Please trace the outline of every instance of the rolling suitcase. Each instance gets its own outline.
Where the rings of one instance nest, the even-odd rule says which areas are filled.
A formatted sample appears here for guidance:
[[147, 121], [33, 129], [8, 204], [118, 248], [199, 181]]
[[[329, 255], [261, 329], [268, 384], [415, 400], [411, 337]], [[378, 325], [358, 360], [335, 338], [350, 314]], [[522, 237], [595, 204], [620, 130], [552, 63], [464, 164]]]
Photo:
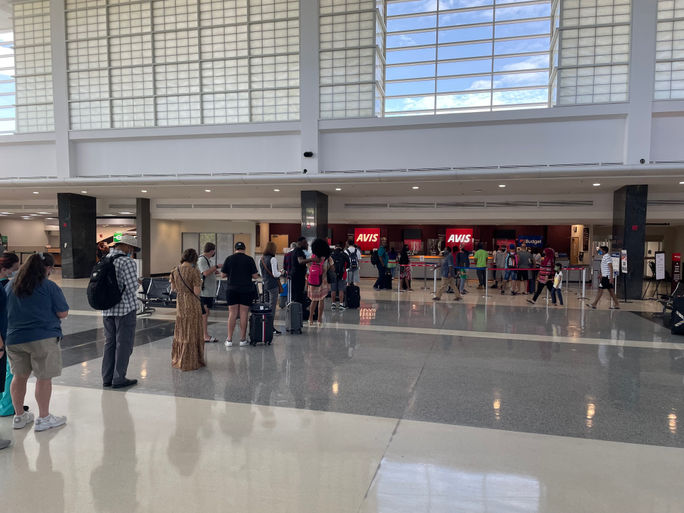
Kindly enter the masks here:
[[382, 282], [380, 289], [387, 289], [391, 290], [392, 288], [392, 276], [390, 272], [387, 272], [384, 276]]
[[302, 334], [303, 316], [303, 311], [302, 304], [291, 300], [291, 294], [292, 288], [290, 283], [288, 280], [288, 302], [285, 309], [286, 315], [286, 332], [293, 334]]
[[683, 296], [673, 298], [671, 318], [671, 333], [678, 335], [684, 335], [684, 296]]
[[360, 308], [360, 290], [358, 286], [351, 284], [349, 284], [346, 289], [346, 294], [345, 298], [346, 302], [346, 308]]
[[263, 290], [263, 283], [262, 286], [262, 292], [258, 294], [250, 308], [249, 328], [250, 344], [255, 345], [261, 341], [266, 345], [271, 345], [273, 338], [273, 324], [272, 311], [270, 305], [270, 297], [268, 292]]

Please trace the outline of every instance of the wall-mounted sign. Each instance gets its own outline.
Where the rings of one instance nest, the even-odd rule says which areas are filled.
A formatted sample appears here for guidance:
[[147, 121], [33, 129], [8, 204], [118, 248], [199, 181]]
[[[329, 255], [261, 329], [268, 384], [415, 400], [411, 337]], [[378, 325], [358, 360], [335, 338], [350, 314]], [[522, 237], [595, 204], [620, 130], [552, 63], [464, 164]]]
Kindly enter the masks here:
[[518, 237], [518, 243], [520, 246], [523, 242], [526, 243], [527, 247], [543, 247], [543, 237], [540, 235], [522, 235]]
[[672, 253], [672, 279], [674, 283], [678, 283], [681, 279], [681, 253]]
[[665, 252], [655, 252], [655, 265], [656, 269], [655, 271], [655, 275], [656, 280], [665, 280]]
[[621, 273], [623, 274], [627, 274], [628, 272], [628, 262], [627, 258], [628, 258], [626, 249], [622, 249], [620, 255], [621, 269]]
[[113, 236], [113, 241], [114, 243], [121, 242], [123, 232], [115, 232]]
[[356, 246], [365, 251], [370, 251], [379, 248], [380, 244], [380, 228], [355, 228], [355, 234], [354, 238]]
[[448, 228], [446, 231], [446, 239], [445, 243], [446, 247], [460, 247], [462, 244], [465, 250], [472, 251], [473, 249], [473, 228]]

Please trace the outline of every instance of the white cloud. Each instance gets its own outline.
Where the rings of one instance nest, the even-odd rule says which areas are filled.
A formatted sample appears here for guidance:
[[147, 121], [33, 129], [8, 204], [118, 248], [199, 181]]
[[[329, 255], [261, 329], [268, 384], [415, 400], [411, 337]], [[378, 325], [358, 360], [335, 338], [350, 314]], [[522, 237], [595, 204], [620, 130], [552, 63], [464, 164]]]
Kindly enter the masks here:
[[531, 56], [522, 61], [514, 62], [505, 65], [500, 69], [503, 71], [530, 70], [536, 69], [545, 68], [549, 66], [549, 59], [548, 55], [538, 55], [536, 56]]

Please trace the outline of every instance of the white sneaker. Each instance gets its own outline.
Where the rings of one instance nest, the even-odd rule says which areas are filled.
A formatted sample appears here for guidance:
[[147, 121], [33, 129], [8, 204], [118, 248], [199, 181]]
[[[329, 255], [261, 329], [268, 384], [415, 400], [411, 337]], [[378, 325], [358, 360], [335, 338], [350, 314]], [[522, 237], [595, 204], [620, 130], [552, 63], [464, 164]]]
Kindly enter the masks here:
[[338, 310], [342, 311], [346, 309], [346, 306], [342, 304], [341, 303], [338, 307]]
[[331, 310], [336, 310], [337, 306], [336, 303], [333, 302], [331, 305]]
[[55, 416], [51, 414], [43, 418], [37, 418], [34, 427], [34, 431], [38, 432], [43, 431], [61, 426], [65, 424], [67, 420], [66, 416]]
[[34, 417], [33, 413], [29, 412], [25, 412], [21, 415], [15, 415], [13, 421], [13, 429], [22, 429], [28, 424], [34, 421]]
[[233, 346], [233, 342], [231, 340], [227, 339], [226, 340], [224, 343], [225, 347], [231, 347]]
[[239, 346], [242, 347], [249, 345], [249, 342], [247, 340], [243, 340], [239, 342]]

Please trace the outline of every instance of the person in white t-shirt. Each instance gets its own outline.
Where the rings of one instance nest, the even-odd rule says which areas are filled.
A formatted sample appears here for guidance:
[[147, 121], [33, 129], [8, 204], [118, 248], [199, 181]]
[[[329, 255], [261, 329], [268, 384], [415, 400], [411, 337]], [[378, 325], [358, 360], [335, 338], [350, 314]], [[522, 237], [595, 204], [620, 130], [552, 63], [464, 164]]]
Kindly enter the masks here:
[[611, 309], [619, 309], [619, 302], [614, 291], [614, 274], [612, 258], [609, 252], [609, 248], [606, 246], [601, 246], [598, 253], [602, 258], [600, 269], [600, 281], [597, 295], [594, 301], [590, 305], [594, 310], [602, 296], [604, 290], [608, 290], [611, 297], [612, 303]]
[[563, 277], [562, 266], [560, 263], [556, 263], [555, 268], [555, 272], [553, 282], [552, 296], [552, 301], [553, 305], [557, 305], [557, 298], [561, 307], [563, 305], [563, 298], [561, 290], [562, 289]]
[[197, 267], [202, 277], [202, 285], [200, 295], [200, 300], [202, 304], [202, 320], [205, 343], [214, 343], [218, 342], [217, 338], [209, 335], [208, 330], [208, 319], [210, 311], [214, 306], [217, 290], [217, 275], [218, 267], [215, 260], [216, 250], [216, 245], [208, 241], [204, 247], [204, 253], [198, 258]]

